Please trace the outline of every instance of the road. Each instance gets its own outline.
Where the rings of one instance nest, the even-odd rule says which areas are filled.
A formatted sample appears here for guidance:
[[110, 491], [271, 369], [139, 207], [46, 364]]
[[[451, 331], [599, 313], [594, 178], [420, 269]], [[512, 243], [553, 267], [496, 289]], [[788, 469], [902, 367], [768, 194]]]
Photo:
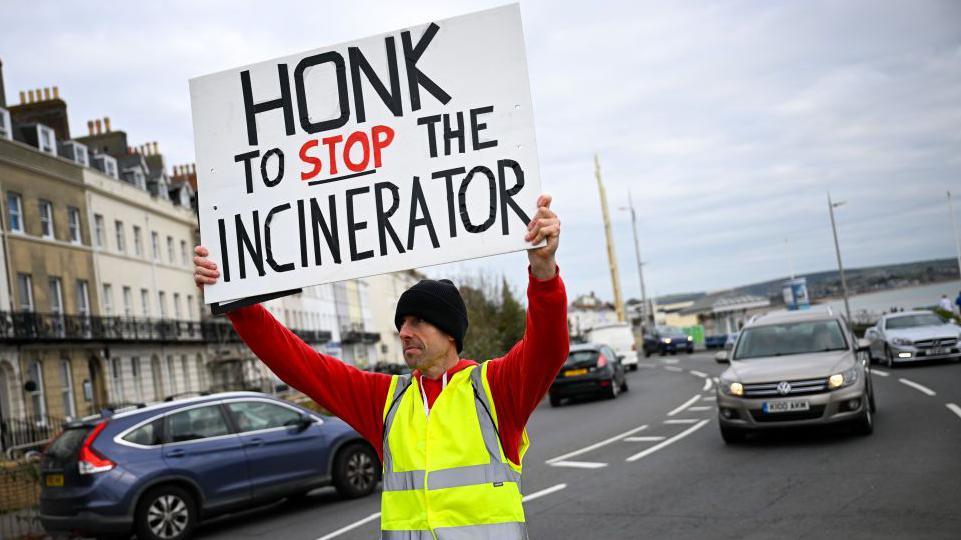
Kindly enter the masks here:
[[[630, 391], [613, 400], [585, 401], [554, 408], [542, 403], [528, 424], [533, 446], [525, 458], [523, 489], [530, 536], [535, 539], [584, 538], [961, 538], [961, 364], [926, 365], [874, 370], [877, 409], [874, 435], [862, 437], [841, 428], [772, 433], [735, 446], [725, 445], [718, 434], [713, 383], [724, 367], [713, 362], [713, 353], [703, 353], [645, 359], [640, 370], [629, 374]], [[288, 540], [348, 540], [378, 537], [379, 496], [344, 502], [330, 489], [323, 489], [300, 501], [282, 502], [244, 513], [220, 518], [199, 528], [197, 537], [205, 540], [264, 537]]]

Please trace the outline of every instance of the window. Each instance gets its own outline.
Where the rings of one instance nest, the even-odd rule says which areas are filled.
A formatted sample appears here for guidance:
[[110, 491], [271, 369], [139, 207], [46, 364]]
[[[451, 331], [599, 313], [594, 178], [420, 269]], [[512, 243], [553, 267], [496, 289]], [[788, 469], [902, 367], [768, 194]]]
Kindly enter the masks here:
[[178, 320], [182, 320], [182, 313], [181, 298], [179, 293], [173, 293], [174, 311], [174, 317]]
[[109, 283], [104, 283], [102, 287], [102, 309], [104, 314], [108, 316], [113, 316], [113, 304], [112, 287]]
[[22, 208], [22, 200], [19, 194], [12, 192], [8, 192], [7, 196], [8, 208], [9, 230], [12, 232], [24, 232], [24, 228]]
[[207, 390], [207, 377], [202, 355], [198, 353], [195, 360], [195, 366], [197, 377], [198, 390]]
[[0, 108], [0, 138], [11, 140], [12, 138], [12, 125], [10, 115], [6, 109]]
[[71, 243], [76, 244], [81, 244], [81, 235], [80, 210], [74, 207], [68, 207], [68, 218], [69, 238]]
[[179, 387], [176, 376], [174, 359], [172, 355], [168, 355], [166, 359], [167, 368], [167, 372], [171, 394], [177, 394], [179, 391]]
[[115, 403], [119, 403], [124, 401], [124, 397], [122, 379], [122, 363], [120, 358], [113, 358], [111, 361], [111, 377], [113, 398]]
[[297, 424], [302, 416], [299, 412], [283, 406], [262, 401], [228, 402], [227, 407], [234, 418], [240, 432], [245, 432], [276, 428], [281, 428]]
[[[36, 385], [36, 390], [29, 392], [31, 403], [33, 407], [33, 413], [38, 416], [45, 417], [46, 413], [42, 367], [39, 361], [34, 360], [29, 362], [27, 372], [29, 380], [33, 381]], [[41, 423], [45, 423], [45, 419], [40, 419]]]
[[134, 388], [134, 394], [133, 399], [137, 402], [143, 402], [143, 379], [141, 375], [141, 369], [140, 360], [137, 356], [130, 359], [131, 367], [131, 371]]
[[188, 256], [187, 245], [186, 241], [182, 240], [181, 239], [180, 244], [182, 263], [184, 267], [188, 266]]
[[167, 416], [167, 426], [168, 440], [173, 443], [200, 439], [230, 434], [229, 429], [218, 404], [190, 409], [176, 413]]
[[105, 243], [105, 234], [104, 219], [102, 215], [96, 214], [94, 215], [95, 237], [95, 244], [97, 248], [103, 248]]
[[171, 265], [175, 264], [175, 260], [174, 241], [172, 236], [167, 236], [167, 240], [168, 260]]
[[162, 291], [158, 291], [158, 298], [159, 310], [161, 319], [165, 319], [167, 314], [166, 313], [166, 294]]
[[124, 311], [124, 315], [127, 317], [131, 317], [133, 313], [133, 307], [132, 292], [130, 287], [124, 286], [122, 290], [123, 291]]
[[32, 280], [31, 275], [28, 274], [18, 273], [17, 279], [18, 285], [18, 295], [20, 310], [24, 312], [34, 312], [34, 307], [32, 285]]
[[48, 281], [49, 288], [50, 310], [51, 313], [61, 315], [64, 311], [63, 307], [62, 284], [61, 278], [57, 277], [50, 277]]
[[135, 251], [135, 255], [139, 257], [143, 257], [143, 250], [141, 230], [139, 226], [134, 225], [133, 228], [134, 245]]
[[124, 441], [144, 446], [154, 446], [162, 444], [160, 436], [160, 429], [163, 419], [161, 418], [137, 428], [123, 437]]
[[152, 253], [152, 257], [154, 261], [159, 261], [160, 257], [159, 238], [158, 233], [154, 231], [155, 232], [151, 232]]
[[64, 412], [67, 417], [76, 417], [76, 407], [74, 401], [74, 393], [72, 381], [71, 364], [68, 359], [62, 359], [60, 365], [61, 389], [61, 395], [64, 408]]
[[49, 127], [42, 125], [37, 125], [38, 141], [38, 147], [40, 151], [51, 155], [56, 156], [57, 154], [55, 140], [56, 142], [54, 131]]
[[117, 220], [115, 221], [116, 235], [116, 239], [117, 249], [119, 253], [125, 253], [125, 237], [123, 225], [123, 221]]
[[48, 201], [40, 199], [38, 203], [41, 229], [41, 235], [43, 238], [54, 239], [53, 213], [52, 204]]
[[185, 390], [190, 391], [190, 381], [194, 380], [190, 375], [189, 370], [188, 359], [186, 355], [181, 355], [181, 365], [183, 376], [185, 383]]
[[187, 311], [186, 318], [189, 320], [193, 320], [193, 315], [191, 312], [193, 309], [194, 304], [194, 300], [192, 295], [187, 295], [186, 306]]
[[76, 280], [76, 309], [78, 314], [85, 316], [90, 315], [89, 298], [89, 291], [88, 282], [85, 280]]
[[148, 289], [141, 289], [142, 316], [145, 318], [149, 318], [150, 316], [149, 293]]

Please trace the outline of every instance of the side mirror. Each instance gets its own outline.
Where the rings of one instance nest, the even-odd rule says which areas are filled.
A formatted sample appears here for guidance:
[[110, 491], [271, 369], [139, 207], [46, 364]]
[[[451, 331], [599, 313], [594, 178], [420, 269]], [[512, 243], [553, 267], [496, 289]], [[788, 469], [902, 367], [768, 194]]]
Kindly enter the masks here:
[[728, 353], [725, 349], [721, 351], [718, 351], [715, 355], [715, 360], [717, 363], [726, 364], [730, 362]]
[[292, 421], [289, 425], [296, 427], [298, 431], [303, 431], [310, 427], [313, 423], [313, 419], [306, 413], [302, 413], [297, 421]]
[[866, 338], [862, 338], [857, 341], [857, 347], [856, 352], [865, 352], [869, 350], [871, 344], [871, 340]]

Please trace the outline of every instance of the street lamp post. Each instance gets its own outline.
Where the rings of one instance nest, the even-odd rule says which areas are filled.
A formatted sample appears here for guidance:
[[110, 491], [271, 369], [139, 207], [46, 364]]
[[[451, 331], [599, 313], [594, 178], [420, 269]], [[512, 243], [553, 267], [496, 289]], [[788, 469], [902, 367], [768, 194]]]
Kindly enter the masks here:
[[637, 232], [636, 215], [633, 205], [631, 192], [629, 190], [629, 206], [626, 208], [621, 207], [622, 210], [629, 210], [631, 215], [633, 239], [634, 239], [636, 260], [641, 290], [643, 317], [644, 327], [649, 321], [649, 317], [653, 315], [652, 311], [647, 304], [647, 300], [645, 282], [643, 274], [643, 263], [641, 257]]
[[835, 247], [838, 266], [841, 282], [847, 320], [850, 328], [852, 324], [846, 281], [839, 245], [838, 236], [834, 213], [834, 208], [843, 205], [844, 201], [835, 203], [831, 199], [829, 191], [828, 194], [828, 201], [829, 211]]

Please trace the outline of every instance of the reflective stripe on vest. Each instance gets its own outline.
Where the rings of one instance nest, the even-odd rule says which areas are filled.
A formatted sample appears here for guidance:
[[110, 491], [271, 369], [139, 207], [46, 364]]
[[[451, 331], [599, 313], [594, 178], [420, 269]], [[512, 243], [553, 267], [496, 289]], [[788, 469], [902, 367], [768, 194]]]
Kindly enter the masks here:
[[[455, 374], [435, 402], [429, 417], [423, 414], [420, 383], [409, 376], [394, 376], [384, 414], [384, 464], [382, 504], [382, 538], [393, 540], [448, 539], [527, 539], [519, 484], [521, 476], [519, 468], [511, 465], [504, 456], [495, 422], [496, 414], [490, 401], [485, 365], [470, 367]], [[391, 450], [391, 438], [397, 447]]]

